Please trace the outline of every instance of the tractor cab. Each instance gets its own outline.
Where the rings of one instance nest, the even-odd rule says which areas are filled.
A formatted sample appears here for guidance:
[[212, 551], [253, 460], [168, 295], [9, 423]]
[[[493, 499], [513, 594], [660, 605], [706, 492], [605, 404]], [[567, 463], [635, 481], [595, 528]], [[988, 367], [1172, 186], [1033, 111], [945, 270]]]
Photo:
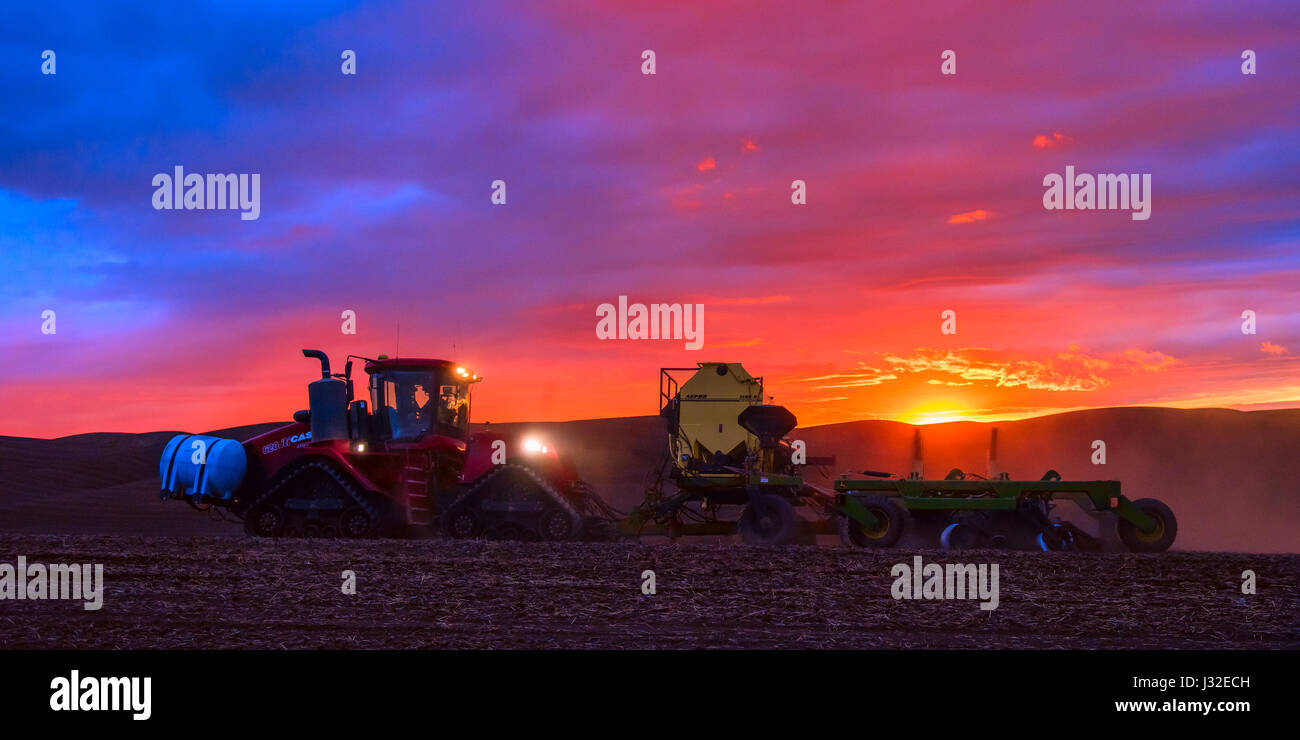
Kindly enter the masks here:
[[427, 359], [381, 359], [366, 361], [365, 369], [368, 375], [375, 437], [399, 443], [416, 443], [432, 434], [464, 441], [468, 436], [471, 385], [481, 378], [463, 367], [447, 361]]
[[355, 452], [365, 452], [369, 448], [395, 447], [402, 448], [441, 446], [449, 439], [463, 450], [468, 434], [470, 415], [470, 387], [482, 378], [456, 363], [436, 359], [355, 357], [365, 363], [370, 399], [357, 399], [351, 374], [353, 356], [349, 356], [343, 373], [331, 373], [327, 356], [319, 350], [303, 350], [304, 355], [320, 360], [322, 377], [308, 386], [310, 408], [295, 415], [295, 422], [310, 422], [312, 443], [347, 441]]

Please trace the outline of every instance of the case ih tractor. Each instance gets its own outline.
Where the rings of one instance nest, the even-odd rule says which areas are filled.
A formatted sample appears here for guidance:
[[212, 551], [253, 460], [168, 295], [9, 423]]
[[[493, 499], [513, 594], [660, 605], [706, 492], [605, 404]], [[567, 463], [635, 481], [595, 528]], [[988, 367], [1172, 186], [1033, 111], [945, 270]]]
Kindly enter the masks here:
[[[319, 350], [303, 350], [303, 356], [320, 360], [322, 377], [308, 385], [309, 409], [294, 414], [294, 422], [243, 442], [202, 435], [177, 435], [165, 446], [160, 465], [163, 498], [182, 500], [201, 510], [222, 507], [243, 519], [248, 534], [267, 537], [328, 537], [417, 536], [440, 529], [451, 537], [535, 540], [604, 539], [614, 535], [613, 512], [577, 475], [573, 466], [553, 445], [538, 439], [469, 429], [470, 391], [482, 378], [456, 363], [434, 359], [348, 357], [343, 373], [331, 374], [328, 356]], [[352, 374], [353, 358], [363, 360], [370, 398], [355, 398]]]

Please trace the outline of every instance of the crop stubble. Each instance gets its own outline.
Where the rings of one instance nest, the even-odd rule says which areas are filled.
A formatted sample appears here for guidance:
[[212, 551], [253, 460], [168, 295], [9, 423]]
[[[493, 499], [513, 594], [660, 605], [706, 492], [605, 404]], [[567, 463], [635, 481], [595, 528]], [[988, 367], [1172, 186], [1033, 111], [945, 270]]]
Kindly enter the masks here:
[[[94, 612], [68, 601], [0, 601], [0, 648], [607, 648], [1300, 648], [1300, 556], [1175, 552], [1158, 555], [1005, 552], [871, 551], [808, 547], [769, 549], [730, 545], [484, 543], [438, 541], [255, 540], [236, 537], [180, 538], [0, 535], [0, 561], [104, 563], [104, 608]], [[999, 563], [1001, 602], [995, 611], [980, 611], [977, 601], [898, 601], [890, 597], [891, 567], [920, 553], [927, 562]], [[1249, 568], [1258, 574], [1258, 594], [1241, 594], [1241, 573]], [[356, 572], [357, 594], [340, 592], [344, 569]], [[641, 573], [655, 570], [657, 594], [642, 594]]]

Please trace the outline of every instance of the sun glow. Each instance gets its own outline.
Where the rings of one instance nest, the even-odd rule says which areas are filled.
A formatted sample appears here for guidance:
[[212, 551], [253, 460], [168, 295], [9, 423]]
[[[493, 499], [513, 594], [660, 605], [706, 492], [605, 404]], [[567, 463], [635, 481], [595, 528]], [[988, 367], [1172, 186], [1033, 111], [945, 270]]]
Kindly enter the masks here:
[[921, 403], [901, 413], [895, 420], [916, 425], [923, 425], [959, 421], [968, 421], [973, 420], [968, 414], [968, 410], [951, 401], [933, 400]]

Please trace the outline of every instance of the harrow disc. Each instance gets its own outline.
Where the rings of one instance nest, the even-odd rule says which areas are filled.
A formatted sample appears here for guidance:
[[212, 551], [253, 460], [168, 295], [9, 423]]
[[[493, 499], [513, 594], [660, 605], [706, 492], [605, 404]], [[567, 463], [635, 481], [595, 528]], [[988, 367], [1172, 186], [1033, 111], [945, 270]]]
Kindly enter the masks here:
[[1064, 551], [1076, 549], [1074, 545], [1074, 537], [1070, 528], [1055, 522], [1052, 526], [1046, 528], [1037, 535], [1036, 541], [1042, 551]]
[[982, 532], [972, 524], [961, 522], [953, 522], [944, 529], [940, 537], [940, 548], [947, 551], [970, 549], [980, 546], [985, 538]]

